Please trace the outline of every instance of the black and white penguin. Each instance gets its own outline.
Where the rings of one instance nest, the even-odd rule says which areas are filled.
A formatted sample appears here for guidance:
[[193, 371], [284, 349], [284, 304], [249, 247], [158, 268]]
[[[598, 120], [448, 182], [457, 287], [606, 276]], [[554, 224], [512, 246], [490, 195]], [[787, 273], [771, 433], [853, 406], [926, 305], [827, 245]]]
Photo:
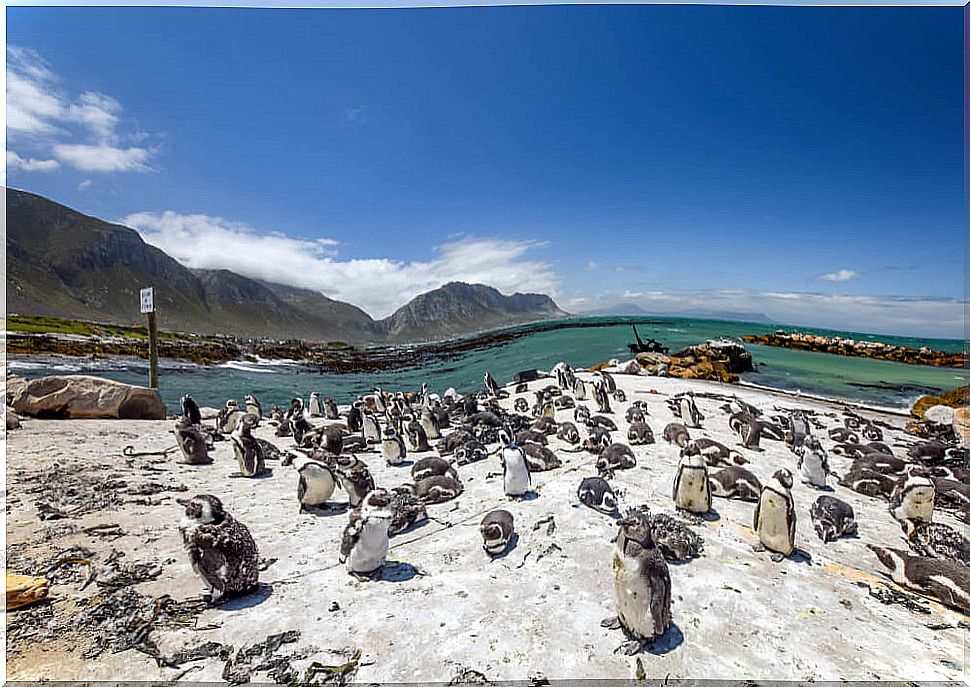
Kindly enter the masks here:
[[736, 426], [736, 431], [740, 440], [740, 445], [750, 450], [761, 451], [760, 444], [763, 428], [763, 424], [759, 421], [751, 418], [740, 421]]
[[516, 439], [516, 443], [521, 447], [525, 454], [528, 468], [530, 472], [539, 472], [552, 470], [562, 466], [562, 462], [551, 449], [541, 444], [534, 442], [519, 443]]
[[441, 430], [440, 422], [437, 415], [429, 408], [422, 410], [420, 418], [420, 423], [428, 440], [433, 440], [440, 439], [442, 435]]
[[611, 515], [617, 514], [617, 498], [610, 484], [602, 476], [583, 478], [577, 490], [577, 496], [580, 503], [601, 512]]
[[557, 410], [566, 410], [575, 408], [576, 404], [572, 396], [566, 395], [565, 394], [554, 400], [554, 404]]
[[710, 487], [713, 496], [744, 501], [757, 502], [761, 496], [762, 485], [759, 479], [750, 471], [739, 466], [729, 466], [709, 474]]
[[593, 428], [594, 427], [600, 427], [610, 431], [617, 431], [618, 427], [611, 419], [601, 415], [597, 415], [589, 418], [586, 423], [587, 427]]
[[183, 463], [191, 465], [205, 465], [210, 464], [214, 461], [209, 454], [207, 438], [198, 424], [192, 424], [189, 416], [183, 415], [177, 421], [173, 431], [180, 449]]
[[651, 536], [666, 561], [684, 561], [699, 556], [703, 549], [703, 539], [685, 524], [679, 520], [665, 513], [650, 513], [646, 506], [641, 506], [639, 510], [649, 513]]
[[235, 430], [240, 418], [246, 413], [238, 407], [238, 402], [234, 399], [229, 399], [223, 408], [218, 413], [216, 424], [218, 430], [224, 434], [229, 434]]
[[756, 548], [760, 550], [767, 549], [774, 552], [773, 559], [780, 560], [793, 552], [795, 547], [796, 515], [792, 496], [790, 490], [793, 485], [793, 478], [790, 471], [784, 468], [775, 472], [770, 481], [763, 486], [754, 514], [752, 529], [758, 534], [760, 544]]
[[903, 533], [911, 549], [918, 555], [933, 558], [943, 558], [970, 565], [970, 542], [955, 529], [945, 524], [908, 519], [901, 522]]
[[200, 408], [191, 395], [185, 394], [180, 398], [180, 402], [183, 417], [188, 419], [189, 424], [196, 425], [201, 425], [202, 420]]
[[255, 415], [245, 414], [238, 423], [236, 428], [230, 436], [236, 458], [238, 462], [240, 475], [244, 477], [254, 477], [268, 473], [264, 462], [265, 458], [262, 445], [252, 436], [251, 431], [256, 422]]
[[201, 577], [207, 589], [209, 603], [218, 603], [227, 596], [245, 593], [257, 586], [259, 575], [259, 561], [258, 550], [252, 535], [244, 524], [236, 520], [225, 510], [221, 501], [215, 495], [195, 495], [192, 499], [175, 499], [185, 508], [180, 525], [183, 543], [194, 571]]
[[835, 427], [829, 430], [828, 433], [829, 438], [839, 443], [844, 443], [855, 444], [859, 442], [858, 435], [852, 430], [843, 426], [844, 427]]
[[364, 409], [362, 417], [362, 436], [369, 445], [377, 445], [381, 440], [381, 429], [376, 414]]
[[671, 581], [667, 564], [652, 538], [649, 515], [634, 511], [619, 521], [619, 529], [612, 557], [612, 566], [614, 573], [614, 599], [620, 625], [640, 643], [650, 641], [665, 633], [671, 624]]
[[541, 432], [531, 429], [526, 429], [515, 432], [515, 440], [517, 444], [522, 445], [529, 442], [540, 444], [544, 446], [548, 445], [547, 435]]
[[297, 456], [293, 454], [287, 454], [281, 461], [281, 465], [286, 466], [292, 465], [298, 474], [297, 496], [301, 512], [307, 507], [320, 507], [326, 505], [333, 495], [337, 485], [337, 479], [334, 473], [328, 465], [304, 456]]
[[600, 370], [595, 373], [602, 381], [602, 383], [606, 392], [611, 395], [617, 391], [617, 386], [615, 380], [611, 374], [605, 370]]
[[453, 451], [457, 464], [460, 466], [484, 460], [489, 456], [488, 450], [484, 443], [474, 438], [470, 438]]
[[406, 459], [407, 453], [407, 449], [403, 439], [392, 426], [388, 426], [385, 430], [381, 444], [382, 448], [382, 455], [388, 466], [399, 465]]
[[480, 524], [480, 531], [483, 541], [483, 548], [489, 555], [494, 557], [505, 552], [514, 534], [514, 518], [508, 511], [499, 509], [490, 512], [485, 515]]
[[861, 428], [862, 435], [867, 440], [871, 442], [875, 441], [878, 442], [883, 440], [883, 433], [881, 429], [871, 422], [869, 422]]
[[374, 480], [367, 465], [353, 455], [341, 455], [334, 458], [334, 467], [339, 485], [347, 493], [349, 505], [353, 508], [358, 506], [367, 494], [376, 488]]
[[585, 425], [590, 419], [591, 413], [588, 407], [584, 406], [577, 406], [574, 411], [574, 419], [576, 423]]
[[254, 415], [257, 419], [257, 427], [259, 421], [262, 420], [263, 416], [261, 404], [256, 396], [252, 394], [247, 394], [244, 399], [246, 413]]
[[409, 449], [414, 452], [423, 452], [432, 450], [423, 426], [419, 421], [410, 416], [406, 418], [405, 431], [408, 439]]
[[578, 378], [576, 378], [572, 388], [573, 394], [577, 402], [580, 401], [586, 400], [587, 396], [587, 391], [585, 382]]
[[320, 399], [320, 394], [315, 391], [310, 393], [307, 406], [308, 413], [311, 418], [320, 417], [323, 415]]
[[625, 416], [626, 421], [631, 424], [639, 422], [645, 422], [647, 415], [641, 407], [633, 403], [626, 411]]
[[566, 421], [559, 424], [559, 428], [556, 435], [559, 439], [572, 445], [576, 445], [581, 441], [578, 429], [574, 423]]
[[701, 428], [701, 421], [705, 419], [704, 415], [700, 412], [691, 394], [682, 394], [668, 401], [668, 406], [674, 415], [682, 420], [684, 425], [690, 428]]
[[531, 489], [531, 477], [527, 457], [522, 448], [515, 444], [513, 434], [509, 428], [503, 428], [500, 433], [500, 439], [503, 446], [500, 453], [503, 467], [503, 483], [504, 491], [507, 496], [515, 498], [524, 496]]
[[931, 522], [933, 514], [936, 495], [936, 490], [933, 482], [918, 467], [911, 469], [909, 474], [906, 478], [899, 481], [891, 494], [889, 511], [899, 522], [910, 519]]
[[848, 503], [832, 496], [822, 495], [817, 498], [810, 510], [810, 516], [816, 533], [820, 540], [827, 543], [833, 541], [841, 536], [848, 536], [856, 534], [858, 530], [858, 525], [854, 515], [854, 510]]
[[501, 398], [501, 389], [493, 377], [487, 370], [482, 378], [486, 389], [494, 398]]
[[631, 448], [625, 444], [619, 443], [612, 443], [604, 448], [597, 459], [596, 468], [600, 474], [608, 477], [612, 475], [615, 470], [623, 470], [630, 469], [636, 466], [636, 458]]
[[627, 432], [627, 439], [631, 445], [646, 445], [656, 443], [652, 429], [645, 421], [639, 420], [631, 423]]
[[610, 414], [613, 412], [610, 405], [609, 396], [606, 386], [602, 381], [594, 380], [593, 385], [593, 396], [598, 408], [598, 412], [603, 413]]
[[339, 420], [339, 415], [338, 408], [332, 397], [326, 396], [323, 401], [324, 413], [326, 420]]
[[343, 428], [334, 424], [323, 428], [320, 432], [319, 448], [327, 453], [334, 455], [338, 455], [342, 453], [344, 449], [344, 444], [345, 436]]
[[711, 508], [711, 491], [705, 457], [698, 455], [686, 455], [680, 458], [672, 489], [672, 499], [677, 507], [694, 513], [703, 514], [708, 512]]
[[797, 450], [798, 458], [796, 467], [799, 471], [803, 482], [817, 488], [824, 488], [827, 482], [827, 478], [830, 472], [827, 454], [819, 441], [816, 437], [808, 435]]
[[682, 423], [670, 423], [663, 429], [663, 437], [668, 443], [672, 443], [682, 448], [687, 445], [691, 438], [687, 429]]
[[853, 467], [839, 479], [839, 484], [859, 493], [869, 496], [876, 497], [889, 498], [896, 485], [896, 480], [889, 476], [865, 467]]
[[347, 425], [349, 432], [354, 433], [362, 432], [363, 426], [363, 412], [364, 404], [360, 399], [356, 399], [352, 404], [348, 411], [347, 418]]
[[412, 492], [426, 503], [436, 504], [445, 502], [456, 498], [462, 493], [464, 488], [454, 471], [443, 475], [432, 475], [416, 481]]
[[936, 599], [949, 606], [959, 609], [966, 613], [970, 611], [970, 566], [947, 559], [916, 556], [897, 549], [866, 544], [868, 548], [873, 551], [879, 560], [888, 570], [888, 574], [896, 584]]
[[806, 439], [811, 433], [811, 428], [805, 414], [801, 411], [793, 411], [790, 416], [790, 428], [786, 438], [786, 442], [792, 451], [798, 451], [804, 443]]
[[513, 403], [513, 408], [516, 412], [520, 413], [524, 413], [528, 412], [529, 407], [527, 402], [525, 398], [521, 397], [515, 399]]
[[349, 521], [343, 533], [340, 549], [340, 561], [346, 564], [348, 572], [355, 575], [371, 576], [378, 572], [384, 566], [389, 546], [389, 530], [394, 513], [391, 507], [390, 493], [383, 489], [375, 489], [367, 494], [358, 508], [351, 512]]
[[434, 457], [419, 458], [411, 467], [412, 480], [419, 481], [429, 476], [440, 475], [451, 475], [457, 479], [458, 475], [452, 463], [443, 459]]
[[888, 454], [878, 453], [869, 453], [861, 456], [855, 459], [852, 464], [851, 469], [859, 469], [864, 468], [888, 475], [900, 475], [905, 472], [907, 465], [906, 461]]
[[531, 424], [530, 429], [549, 435], [555, 434], [558, 430], [558, 424], [554, 419], [547, 417], [539, 417], [536, 421]]

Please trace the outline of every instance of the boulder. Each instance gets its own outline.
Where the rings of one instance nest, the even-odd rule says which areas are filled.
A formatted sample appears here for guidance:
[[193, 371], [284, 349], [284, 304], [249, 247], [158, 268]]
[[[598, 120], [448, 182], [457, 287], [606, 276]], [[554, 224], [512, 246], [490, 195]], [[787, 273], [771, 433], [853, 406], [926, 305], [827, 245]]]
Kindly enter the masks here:
[[11, 384], [8, 379], [7, 400], [17, 414], [44, 418], [85, 419], [105, 418], [162, 420], [166, 418], [166, 408], [156, 390], [92, 376], [80, 375], [66, 375], [45, 377]]
[[921, 420], [925, 418], [926, 411], [935, 406], [941, 405], [953, 408], [957, 408], [970, 405], [970, 386], [964, 386], [943, 393], [939, 397], [933, 396], [924, 396], [919, 398], [914, 404], [910, 411], [911, 415]]
[[8, 431], [21, 428], [20, 418], [9, 405], [6, 409], [6, 428]]
[[935, 424], [942, 425], [949, 425], [953, 423], [955, 413], [955, 409], [945, 405], [936, 405], [927, 409], [924, 413], [924, 417], [925, 421]]
[[970, 407], [965, 406], [955, 410], [952, 422], [954, 432], [960, 441], [960, 445], [965, 448], [970, 448]]
[[634, 375], [639, 375], [641, 371], [641, 367], [637, 360], [633, 359], [624, 363], [620, 363], [616, 371], [621, 374]]
[[655, 352], [644, 352], [636, 354], [636, 359], [642, 366], [651, 365], [670, 364], [670, 357], [664, 354]]

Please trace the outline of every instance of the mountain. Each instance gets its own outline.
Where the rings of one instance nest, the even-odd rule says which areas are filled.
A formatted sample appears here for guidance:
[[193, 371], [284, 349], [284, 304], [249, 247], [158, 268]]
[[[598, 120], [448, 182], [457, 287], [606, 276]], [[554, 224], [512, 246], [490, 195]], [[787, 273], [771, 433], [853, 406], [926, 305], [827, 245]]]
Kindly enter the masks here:
[[330, 299], [317, 292], [248, 278], [227, 270], [194, 270], [186, 267], [161, 250], [144, 242], [135, 230], [88, 216], [34, 194], [6, 189], [7, 272], [7, 312], [125, 324], [140, 324], [143, 320], [137, 309], [139, 289], [153, 285], [161, 328], [203, 334], [228, 334], [242, 337], [342, 341], [353, 343], [428, 340], [509, 324], [564, 315], [549, 297], [533, 294], [516, 294], [507, 297], [488, 286], [451, 284], [418, 297], [384, 320], [376, 321], [355, 305]]
[[387, 341], [407, 341], [436, 340], [471, 332], [508, 325], [568, 316], [546, 295], [516, 293], [507, 297], [493, 287], [477, 284], [468, 284], [461, 282], [452, 282], [429, 292], [417, 296], [381, 322], [385, 329]]

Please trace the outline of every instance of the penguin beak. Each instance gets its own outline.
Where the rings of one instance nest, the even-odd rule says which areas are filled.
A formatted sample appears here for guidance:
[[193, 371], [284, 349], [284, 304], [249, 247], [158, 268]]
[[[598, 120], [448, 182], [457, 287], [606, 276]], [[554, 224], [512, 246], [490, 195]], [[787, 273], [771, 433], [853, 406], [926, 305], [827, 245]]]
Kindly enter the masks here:
[[186, 498], [176, 498], [175, 501], [180, 505], [184, 507], [187, 507], [191, 501], [190, 499]]

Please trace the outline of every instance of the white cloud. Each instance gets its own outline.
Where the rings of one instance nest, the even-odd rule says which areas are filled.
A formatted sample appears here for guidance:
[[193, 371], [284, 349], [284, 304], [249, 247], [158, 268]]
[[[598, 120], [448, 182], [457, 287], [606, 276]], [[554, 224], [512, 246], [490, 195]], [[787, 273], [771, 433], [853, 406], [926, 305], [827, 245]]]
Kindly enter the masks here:
[[81, 191], [85, 190], [93, 184], [93, 180], [84, 180], [78, 183], [78, 190]]
[[528, 258], [526, 254], [545, 245], [534, 241], [465, 238], [438, 246], [431, 260], [407, 262], [383, 258], [338, 260], [334, 249], [335, 241], [328, 238], [314, 240], [294, 238], [278, 233], [257, 232], [244, 224], [202, 214], [188, 215], [168, 211], [161, 213], [141, 212], [124, 217], [120, 223], [136, 228], [145, 240], [192, 268], [227, 269], [252, 278], [316, 290], [329, 297], [358, 305], [376, 318], [386, 316], [415, 296], [451, 281], [488, 284], [507, 294], [518, 290], [555, 295], [560, 281], [547, 262]]
[[82, 171], [99, 172], [126, 172], [131, 171], [142, 172], [151, 170], [146, 163], [151, 155], [149, 149], [135, 147], [129, 148], [119, 148], [107, 145], [71, 144], [58, 144], [53, 147], [54, 154], [63, 161]]
[[841, 269], [835, 272], [825, 273], [817, 276], [816, 279], [820, 281], [843, 282], [858, 277], [859, 273], [855, 271], [846, 269]]
[[[155, 153], [155, 149], [134, 145], [147, 137], [143, 132], [121, 132], [123, 107], [116, 99], [99, 92], [87, 91], [72, 99], [61, 86], [58, 78], [35, 51], [7, 45], [6, 92], [8, 137], [52, 155], [61, 162], [83, 171], [100, 172], [150, 172], [149, 160]], [[17, 165], [15, 169], [29, 169]]]
[[6, 163], [8, 171], [17, 170], [22, 170], [28, 172], [43, 172], [55, 170], [59, 168], [60, 164], [57, 160], [51, 159], [46, 160], [31, 158], [24, 158], [15, 152], [7, 150], [6, 155]]
[[577, 310], [601, 309], [628, 300], [635, 300], [656, 315], [670, 315], [694, 311], [737, 313], [766, 316], [772, 320], [787, 325], [923, 337], [964, 338], [965, 312], [970, 305], [969, 299], [851, 295], [744, 290], [686, 292], [605, 292], [578, 305]]

